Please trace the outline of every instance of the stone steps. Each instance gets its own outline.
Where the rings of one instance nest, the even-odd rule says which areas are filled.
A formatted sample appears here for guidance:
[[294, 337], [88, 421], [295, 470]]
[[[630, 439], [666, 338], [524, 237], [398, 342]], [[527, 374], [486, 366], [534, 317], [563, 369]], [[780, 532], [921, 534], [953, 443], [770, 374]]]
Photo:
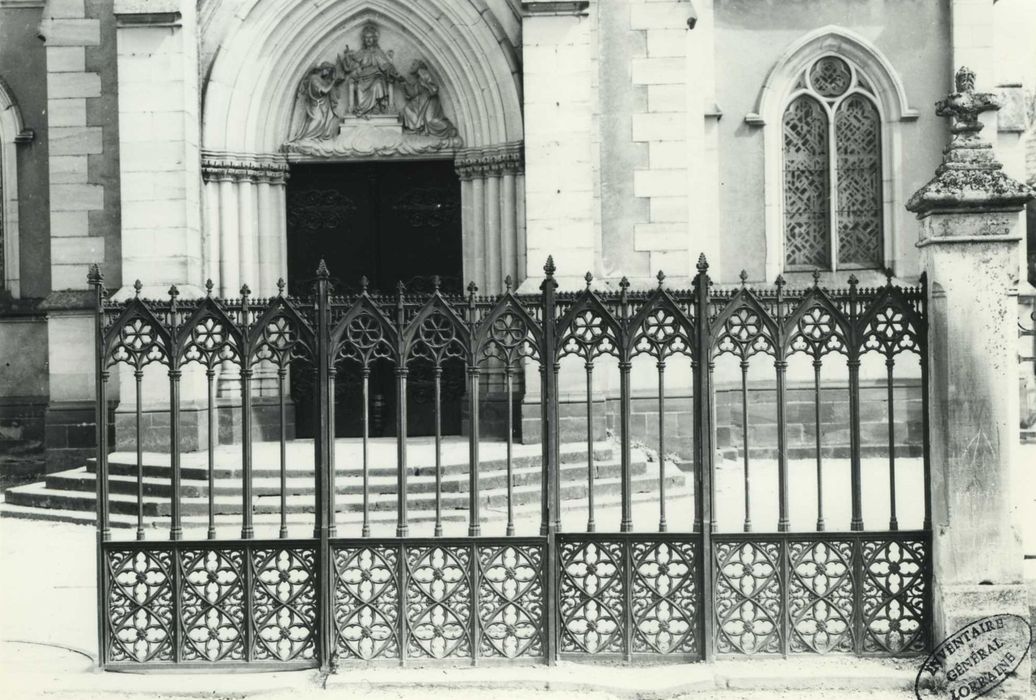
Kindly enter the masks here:
[[[96, 506], [94, 460], [86, 466], [48, 475], [44, 481], [8, 489], [0, 515], [92, 523]], [[110, 513], [113, 527], [136, 527], [138, 521], [136, 456], [118, 452], [109, 458]], [[194, 453], [182, 456], [180, 509], [185, 528], [204, 526], [208, 520], [208, 455]], [[143, 461], [143, 510], [145, 526], [167, 526], [170, 512], [170, 471], [168, 455], [145, 453]], [[281, 509], [280, 484], [279, 457], [266, 443], [256, 458], [253, 473], [253, 517], [257, 523], [279, 521]], [[454, 442], [453, 449], [442, 454], [441, 505], [444, 519], [465, 518], [469, 507], [469, 473], [464, 446]], [[370, 458], [368, 507], [371, 520], [391, 520], [397, 516], [397, 477], [384, 444]], [[239, 522], [243, 508], [240, 461], [232, 454], [222, 450], [214, 469], [213, 507], [218, 520]], [[311, 524], [314, 501], [313, 468], [301, 462], [303, 452], [293, 443], [288, 462], [285, 511], [290, 522]], [[512, 462], [513, 505], [518, 512], [531, 513], [540, 507], [542, 472], [538, 446], [523, 446]], [[355, 445], [348, 445], [336, 463], [336, 510], [345, 522], [361, 519], [363, 511], [363, 485]], [[435, 466], [425, 464], [435, 454], [425, 449], [414, 452], [422, 461], [408, 468], [407, 516], [419, 521], [435, 517]], [[618, 452], [610, 442], [595, 444], [595, 498], [603, 506], [620, 502], [622, 487]], [[490, 458], [480, 462], [480, 506], [488, 511], [503, 511], [507, 506], [506, 460], [498, 458], [500, 444], [488, 448]], [[561, 500], [586, 500], [586, 445], [562, 445], [560, 472]], [[642, 450], [634, 450], [631, 466], [632, 495], [635, 500], [658, 497], [658, 468]], [[686, 477], [675, 465], [669, 464], [667, 488], [680, 489]]]

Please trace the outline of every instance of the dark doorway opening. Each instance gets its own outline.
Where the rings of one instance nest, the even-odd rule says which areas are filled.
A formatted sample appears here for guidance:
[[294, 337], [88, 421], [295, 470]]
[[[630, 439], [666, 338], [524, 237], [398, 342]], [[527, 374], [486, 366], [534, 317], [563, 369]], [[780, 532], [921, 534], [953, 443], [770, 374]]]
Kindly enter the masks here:
[[[287, 231], [289, 292], [307, 296], [320, 258], [326, 260], [337, 294], [357, 291], [361, 276], [367, 276], [371, 292], [394, 294], [400, 281], [412, 292], [430, 291], [432, 276], [439, 275], [443, 292], [462, 292], [461, 204], [460, 183], [451, 161], [293, 164], [287, 186]], [[362, 389], [359, 367], [352, 363], [339, 364], [335, 390], [335, 435], [349, 437], [362, 435]], [[395, 436], [396, 399], [394, 366], [387, 361], [374, 364], [370, 380], [370, 436]], [[408, 435], [434, 434], [432, 366], [412, 363], [408, 378]], [[444, 366], [441, 426], [444, 434], [459, 434], [465, 384], [462, 364]], [[297, 436], [313, 437], [314, 428], [312, 371], [301, 368], [293, 373], [292, 393], [296, 408]]]

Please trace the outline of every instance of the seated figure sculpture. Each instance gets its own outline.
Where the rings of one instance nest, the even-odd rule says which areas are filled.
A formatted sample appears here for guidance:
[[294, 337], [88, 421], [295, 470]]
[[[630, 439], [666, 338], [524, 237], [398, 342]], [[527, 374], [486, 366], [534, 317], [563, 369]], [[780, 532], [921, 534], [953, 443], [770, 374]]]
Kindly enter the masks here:
[[391, 52], [386, 52], [379, 47], [379, 31], [376, 25], [367, 23], [362, 32], [363, 48], [353, 52], [347, 45], [344, 52], [337, 61], [340, 73], [355, 84], [355, 92], [350, 110], [356, 116], [364, 117], [373, 114], [383, 114], [391, 108], [390, 99], [390, 87], [392, 83], [404, 81], [392, 62]]

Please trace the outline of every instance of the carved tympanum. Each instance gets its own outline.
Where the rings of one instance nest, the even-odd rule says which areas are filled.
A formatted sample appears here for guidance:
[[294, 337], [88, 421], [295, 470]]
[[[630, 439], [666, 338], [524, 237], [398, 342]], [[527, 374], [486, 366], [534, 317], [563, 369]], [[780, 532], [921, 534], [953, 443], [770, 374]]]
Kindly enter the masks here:
[[298, 85], [289, 141], [284, 146], [285, 151], [317, 156], [361, 155], [365, 156], [406, 155], [453, 150], [462, 146], [456, 127], [445, 114], [440, 98], [440, 85], [428, 63], [419, 58], [413, 60], [406, 76], [396, 69], [394, 51], [381, 48], [379, 27], [371, 21], [362, 30], [362, 47], [355, 50], [346, 45], [343, 53], [335, 57], [334, 62], [324, 61], [309, 70]]

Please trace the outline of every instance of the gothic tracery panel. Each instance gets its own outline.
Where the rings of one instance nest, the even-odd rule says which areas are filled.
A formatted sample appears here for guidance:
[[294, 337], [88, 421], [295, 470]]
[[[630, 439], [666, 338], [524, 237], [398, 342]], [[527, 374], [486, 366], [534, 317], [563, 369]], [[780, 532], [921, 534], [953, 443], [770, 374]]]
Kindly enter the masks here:
[[840, 265], [855, 265], [867, 267], [880, 267], [883, 261], [882, 230], [882, 183], [880, 157], [880, 118], [874, 104], [863, 95], [855, 94], [848, 97], [838, 105], [835, 117], [835, 136], [838, 177], [837, 181], [838, 261]]
[[824, 267], [828, 265], [830, 240], [829, 229], [829, 166], [827, 117], [822, 106], [812, 97], [802, 95], [794, 100], [785, 111], [783, 122], [785, 259], [788, 266]]

